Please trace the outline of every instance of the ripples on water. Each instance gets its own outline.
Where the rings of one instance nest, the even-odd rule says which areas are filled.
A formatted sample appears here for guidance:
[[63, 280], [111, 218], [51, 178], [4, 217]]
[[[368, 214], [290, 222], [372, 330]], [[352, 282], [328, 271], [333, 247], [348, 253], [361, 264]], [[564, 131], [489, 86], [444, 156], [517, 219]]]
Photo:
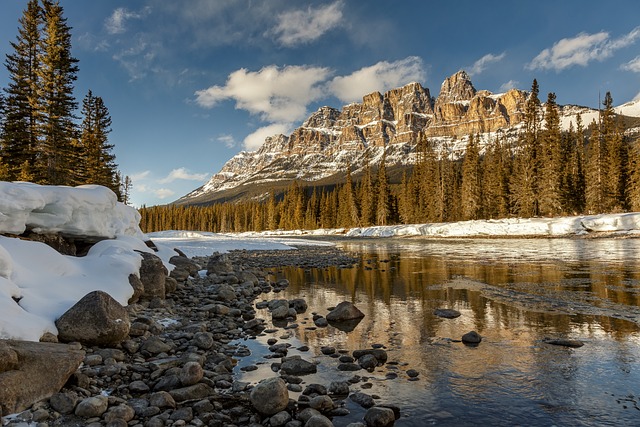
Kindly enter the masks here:
[[[268, 352], [263, 345], [269, 337], [286, 338], [294, 346], [309, 345], [309, 352], [290, 352], [322, 363], [321, 372], [304, 380], [324, 384], [353, 375], [336, 372], [337, 361], [320, 353], [320, 347], [327, 345], [350, 351], [377, 343], [385, 345], [392, 363], [371, 372], [359, 371], [373, 387], [362, 391], [382, 396], [380, 401], [400, 405], [403, 415], [397, 426], [454, 425], [639, 425], [640, 421], [640, 333], [640, 239], [503, 239], [418, 240], [380, 239], [337, 242], [341, 248], [359, 255], [361, 262], [354, 268], [301, 269], [284, 267], [272, 273], [290, 280], [290, 287], [281, 294], [270, 294], [267, 298], [306, 298], [310, 311], [298, 317], [299, 328], [267, 335], [246, 343], [255, 355], [240, 362], [240, 366], [258, 361]], [[353, 302], [367, 315], [351, 333], [332, 328], [312, 330], [311, 312], [323, 313], [345, 299]], [[575, 349], [549, 345], [542, 341], [547, 337], [584, 340], [585, 346]], [[484, 337], [480, 345], [472, 348], [455, 341], [472, 329]], [[335, 425], [344, 425], [362, 418], [363, 410], [348, 402], [352, 416], [334, 418]], [[260, 370], [245, 374], [243, 380], [254, 381], [273, 374], [264, 358]], [[463, 313], [458, 319], [441, 319], [432, 313], [437, 308], [453, 308]], [[419, 381], [409, 382], [405, 370], [412, 368], [420, 372]], [[386, 379], [389, 373], [397, 373], [397, 379]], [[363, 382], [351, 387], [356, 392]]]

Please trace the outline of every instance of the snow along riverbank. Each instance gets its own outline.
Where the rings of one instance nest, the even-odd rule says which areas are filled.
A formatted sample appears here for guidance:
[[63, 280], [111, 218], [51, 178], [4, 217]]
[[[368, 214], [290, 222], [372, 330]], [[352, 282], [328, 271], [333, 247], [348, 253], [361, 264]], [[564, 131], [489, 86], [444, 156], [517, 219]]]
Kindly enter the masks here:
[[350, 229], [286, 230], [266, 231], [258, 233], [253, 232], [234, 234], [239, 237], [296, 236], [302, 235], [323, 236], [340, 235], [350, 237], [436, 237], [440, 238], [455, 237], [564, 237], [605, 234], [609, 236], [613, 235], [628, 236], [640, 235], [640, 213], [608, 214], [549, 218], [510, 218], [490, 220], [477, 220], [443, 223], [359, 227]]

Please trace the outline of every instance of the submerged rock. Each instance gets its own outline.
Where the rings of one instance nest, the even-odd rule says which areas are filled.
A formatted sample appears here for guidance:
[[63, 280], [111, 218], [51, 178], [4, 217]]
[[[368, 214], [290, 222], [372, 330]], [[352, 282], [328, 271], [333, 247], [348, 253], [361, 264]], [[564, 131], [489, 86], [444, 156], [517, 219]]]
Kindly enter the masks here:
[[585, 343], [579, 340], [569, 339], [545, 339], [544, 342], [551, 345], [563, 346], [567, 347], [576, 348], [582, 347]]
[[461, 316], [461, 314], [459, 311], [452, 309], [443, 309], [439, 308], [439, 309], [434, 310], [434, 315], [444, 318], [451, 319]]

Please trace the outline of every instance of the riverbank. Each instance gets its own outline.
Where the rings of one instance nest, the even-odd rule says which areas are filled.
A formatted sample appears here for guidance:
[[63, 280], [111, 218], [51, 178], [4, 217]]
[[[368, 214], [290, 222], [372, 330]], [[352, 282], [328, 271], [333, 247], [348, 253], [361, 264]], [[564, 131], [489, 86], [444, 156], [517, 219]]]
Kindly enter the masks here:
[[[60, 392], [20, 414], [4, 418], [5, 425], [70, 426], [198, 426], [249, 425], [296, 426], [332, 425], [329, 419], [349, 414], [343, 402], [349, 397], [364, 408], [376, 407], [367, 417], [376, 417], [381, 422], [392, 422], [399, 414], [399, 407], [384, 408], [356, 385], [366, 383], [367, 375], [358, 375], [386, 362], [386, 354], [379, 344], [354, 355], [327, 348], [322, 351], [325, 355], [333, 354], [343, 362], [344, 380], [325, 384], [307, 384], [304, 376], [318, 369], [315, 355], [287, 357], [289, 346], [286, 331], [302, 326], [295, 319], [315, 322], [314, 328], [334, 327], [322, 321], [323, 317], [307, 313], [305, 300], [285, 301], [287, 309], [284, 315], [275, 315], [275, 307], [283, 302], [277, 295], [289, 282], [268, 275], [265, 269], [288, 265], [310, 268], [323, 268], [330, 266], [350, 267], [357, 260], [335, 247], [303, 246], [294, 251], [233, 251], [227, 255], [193, 258], [199, 267], [198, 273], [188, 278], [164, 299], [156, 298], [126, 307], [131, 319], [130, 338], [114, 348], [104, 348], [75, 345], [86, 352], [84, 363]], [[281, 334], [274, 328], [266, 331], [281, 338], [270, 338], [269, 357], [274, 377], [282, 379], [286, 396], [283, 407], [271, 414], [250, 396], [258, 384], [238, 381], [238, 361], [252, 356], [243, 343], [264, 334], [268, 321], [257, 317], [257, 307], [274, 307], [268, 312], [281, 326]], [[265, 363], [255, 359], [252, 365]], [[243, 371], [252, 370], [244, 364]]]

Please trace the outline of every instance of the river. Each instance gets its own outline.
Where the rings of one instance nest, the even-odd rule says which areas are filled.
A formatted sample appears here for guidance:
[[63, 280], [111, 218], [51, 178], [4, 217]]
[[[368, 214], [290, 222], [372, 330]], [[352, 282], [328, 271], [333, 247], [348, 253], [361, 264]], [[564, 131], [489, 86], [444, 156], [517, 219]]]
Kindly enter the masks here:
[[[337, 246], [357, 255], [360, 261], [354, 268], [301, 269], [288, 267], [272, 270], [273, 278], [287, 278], [291, 285], [278, 295], [270, 294], [263, 298], [306, 298], [310, 310], [297, 318], [298, 328], [283, 329], [240, 343], [250, 349], [253, 356], [241, 359], [237, 371], [244, 382], [272, 375], [266, 342], [270, 337], [293, 344], [289, 353], [320, 362], [319, 373], [304, 377], [305, 384], [316, 382], [324, 384], [358, 375], [364, 378], [350, 389], [378, 396], [377, 402], [397, 405], [403, 413], [396, 426], [454, 425], [573, 425], [638, 425], [640, 418], [640, 239], [572, 239], [466, 239], [444, 240], [396, 239], [336, 240]], [[369, 347], [373, 344], [384, 346], [391, 362], [371, 372], [344, 373], [336, 370], [337, 360], [319, 351], [327, 345], [346, 352]], [[353, 301], [366, 316], [351, 332], [332, 328], [313, 328], [312, 312], [323, 314], [343, 300]], [[364, 410], [348, 399], [344, 401], [350, 415], [333, 419], [337, 427], [362, 419]], [[469, 346], [459, 342], [462, 334], [474, 330], [483, 337], [478, 346]], [[583, 341], [584, 347], [574, 348], [552, 345], [545, 340], [563, 338]], [[433, 314], [437, 308], [455, 309], [462, 314], [456, 319], [446, 319]], [[240, 374], [240, 367], [257, 363], [259, 370]], [[418, 370], [417, 380], [411, 381], [406, 370]], [[295, 347], [308, 346], [308, 351], [295, 351]], [[259, 316], [270, 318], [266, 311]]]

